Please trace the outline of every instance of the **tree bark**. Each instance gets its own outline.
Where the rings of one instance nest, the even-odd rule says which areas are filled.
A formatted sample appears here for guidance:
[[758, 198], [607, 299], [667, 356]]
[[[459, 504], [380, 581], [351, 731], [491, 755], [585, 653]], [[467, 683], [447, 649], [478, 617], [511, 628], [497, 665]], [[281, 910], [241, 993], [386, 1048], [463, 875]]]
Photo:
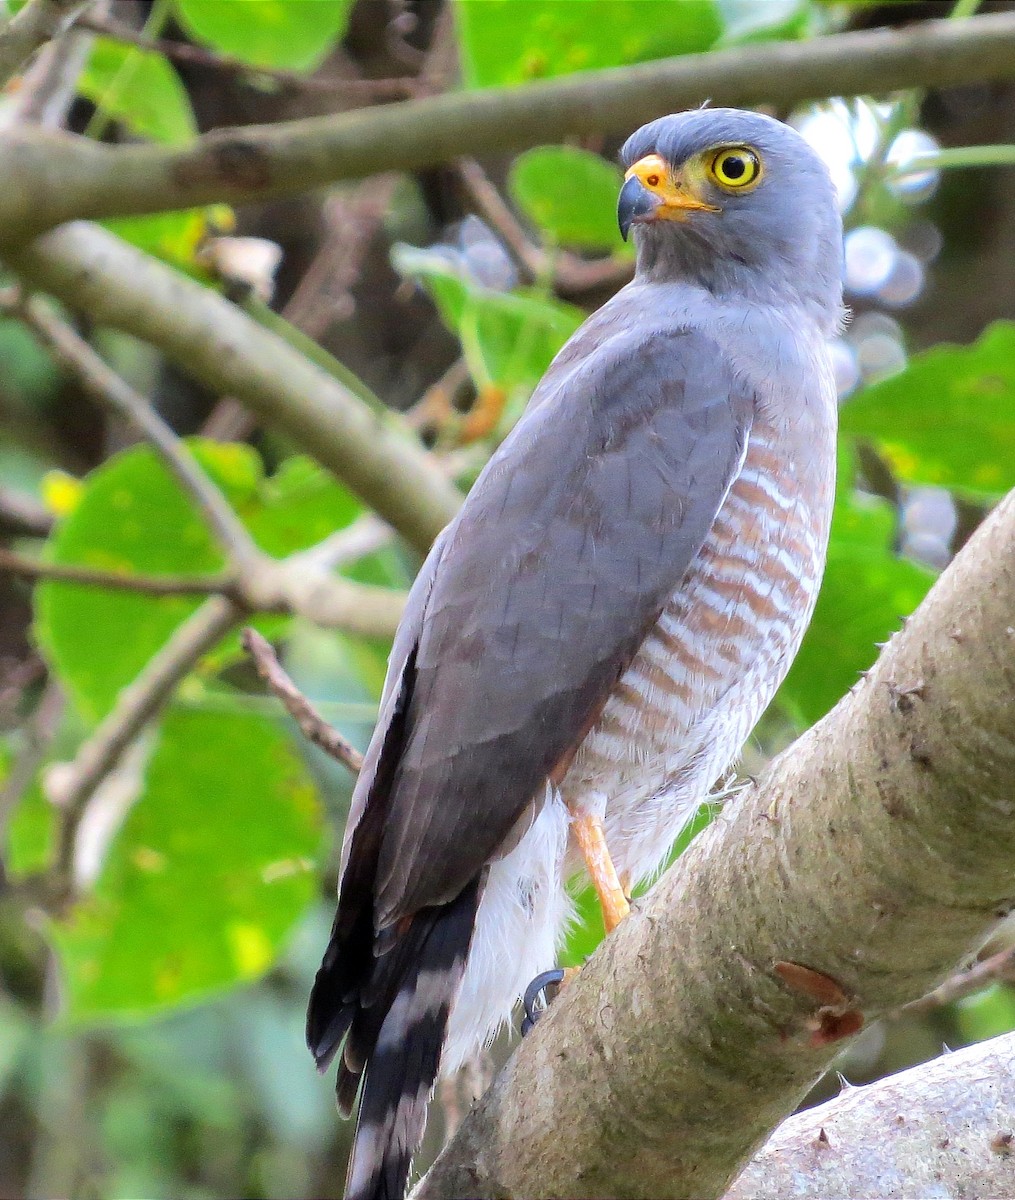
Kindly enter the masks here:
[[785, 1117], [859, 1024], [931, 990], [1015, 903], [1015, 505], [1013, 492], [986, 521], [853, 693], [773, 764], [763, 781], [733, 802], [635, 909], [539, 1022], [414, 1193], [417, 1200], [457, 1197], [718, 1197], [756, 1146]]
[[903, 29], [839, 34], [807, 41], [769, 43], [578, 74], [517, 87], [457, 91], [421, 100], [265, 126], [215, 130], [182, 149], [148, 145], [109, 147], [81, 139], [45, 137], [24, 130], [0, 137], [0, 155], [5, 165], [5, 186], [0, 193], [0, 228], [4, 241], [21, 240], [63, 221], [177, 209], [218, 201], [241, 202], [302, 192], [313, 187], [390, 170], [415, 170], [466, 156], [501, 154], [574, 136], [631, 130], [650, 119], [709, 100], [715, 105], [746, 106], [765, 102], [786, 107], [811, 99], [1015, 78], [1015, 13], [1000, 13], [963, 20], [920, 22]]
[[760, 1196], [821, 1200], [903, 1200], [908, 1197], [1015, 1197], [1015, 1034], [1007, 1034], [941, 1057], [862, 1088], [847, 1087], [837, 1098], [786, 1120], [736, 1180], [722, 1200], [755, 1200]]

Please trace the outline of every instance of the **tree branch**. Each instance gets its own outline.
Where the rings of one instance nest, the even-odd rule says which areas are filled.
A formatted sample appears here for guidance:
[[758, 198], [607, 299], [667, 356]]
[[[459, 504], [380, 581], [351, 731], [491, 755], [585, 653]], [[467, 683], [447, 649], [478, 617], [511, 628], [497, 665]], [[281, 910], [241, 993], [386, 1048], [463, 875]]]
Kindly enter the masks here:
[[160, 576], [120, 573], [71, 564], [51, 563], [18, 554], [0, 547], [0, 573], [6, 572], [29, 580], [47, 580], [88, 585], [107, 590], [126, 591], [158, 596], [203, 595], [221, 594], [230, 590], [231, 582], [227, 576], [196, 577]]
[[804, 42], [773, 42], [569, 76], [518, 87], [456, 92], [413, 101], [267, 126], [217, 130], [181, 149], [146, 145], [110, 147], [80, 139], [43, 137], [28, 131], [13, 131], [0, 139], [0, 150], [5, 166], [5, 186], [0, 195], [0, 229], [10, 242], [74, 218], [124, 215], [188, 207], [216, 201], [241, 202], [303, 192], [310, 188], [387, 170], [425, 168], [459, 157], [506, 152], [574, 136], [631, 129], [658, 115], [699, 104], [707, 96], [714, 104], [747, 105], [764, 102], [785, 106], [809, 99], [1015, 78], [1015, 13], [999, 13], [963, 21], [919, 22], [900, 30], [877, 30], [839, 34]]
[[69, 26], [77, 14], [90, 0], [27, 0], [26, 4], [0, 28], [0, 87], [5, 86], [12, 77], [16, 75], [36, 50]]
[[785, 1120], [724, 1196], [724, 1200], [752, 1200], [757, 1197], [796, 1197], [800, 1200], [882, 1200], [887, 1196], [1015, 1196], [1015, 1156], [1012, 1152], [1015, 1129], [1015, 1033], [968, 1047], [863, 1087], [848, 1087], [837, 1098]]
[[359, 773], [363, 760], [362, 754], [323, 718], [283, 669], [270, 643], [255, 630], [248, 627], [243, 634], [243, 645], [251, 656], [260, 675], [296, 722], [304, 737], [346, 768], [355, 775]]
[[416, 1200], [455, 1197], [587, 1196], [717, 1196], [763, 1138], [796, 1104], [848, 1037], [866, 1021], [930, 991], [1015, 903], [1012, 779], [1015, 768], [1015, 503], [1014, 492], [986, 520], [864, 680], [701, 835], [551, 1006], [416, 1190]]
[[221, 296], [141, 253], [101, 228], [80, 222], [61, 227], [4, 258], [29, 285], [53, 294], [71, 308], [86, 312], [93, 321], [126, 331], [153, 344], [184, 371], [218, 393], [238, 396], [266, 423], [282, 430], [333, 472], [400, 533], [423, 552], [461, 504], [460, 493], [394, 414], [381, 417], [337, 380]]

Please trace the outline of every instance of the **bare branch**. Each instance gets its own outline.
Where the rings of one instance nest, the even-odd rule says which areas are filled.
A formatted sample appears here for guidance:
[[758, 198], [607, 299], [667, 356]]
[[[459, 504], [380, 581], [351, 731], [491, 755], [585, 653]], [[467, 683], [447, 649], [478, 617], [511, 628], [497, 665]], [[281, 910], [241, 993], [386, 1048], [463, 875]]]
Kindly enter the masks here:
[[420, 100], [271, 125], [214, 131], [179, 149], [149, 145], [110, 147], [72, 138], [56, 142], [15, 131], [0, 139], [6, 182], [0, 196], [0, 231], [11, 242], [73, 218], [124, 215], [188, 207], [216, 201], [240, 202], [302, 192], [317, 186], [394, 169], [410, 170], [432, 166], [460, 157], [499, 154], [569, 137], [630, 129], [659, 115], [699, 104], [705, 96], [721, 105], [789, 104], [836, 95], [881, 94], [904, 88], [953, 85], [1015, 78], [1015, 13], [1002, 12], [960, 21], [917, 22], [900, 29], [843, 33], [801, 42], [771, 42], [568, 76], [519, 87], [453, 92]]
[[550, 279], [557, 294], [566, 297], [579, 297], [598, 288], [623, 286], [634, 274], [634, 259], [612, 258], [588, 261], [564, 251], [549, 253], [531, 242], [522, 226], [480, 165], [472, 159], [462, 159], [458, 165], [459, 173], [478, 213], [498, 234], [516, 262], [531, 280]]
[[1015, 760], [1015, 491], [984, 522], [858, 688], [775, 762], [760, 783], [742, 793], [654, 887], [551, 1006], [416, 1190], [416, 1199], [545, 1196], [715, 1197], [860, 1025], [933, 989], [1012, 907], [1012, 784]]
[[103, 405], [127, 420], [154, 448], [170, 471], [198, 507], [232, 564], [238, 566], [258, 557], [260, 553], [233, 508], [197, 463], [186, 446], [150, 404], [107, 365], [101, 357], [65, 322], [36, 300], [29, 299], [12, 307], [66, 369], [78, 377], [88, 392]]
[[232, 580], [226, 576], [198, 578], [167, 575], [159, 576], [111, 572], [72, 564], [52, 563], [17, 554], [0, 547], [0, 570], [29, 580], [47, 580], [88, 585], [107, 590], [126, 591], [158, 596], [209, 595], [228, 593], [232, 587]]
[[930, 1011], [981, 991], [998, 982], [1015, 983], [1015, 947], [1008, 947], [952, 975], [930, 993], [906, 1005], [902, 1011], [910, 1014]]
[[282, 430], [338, 476], [390, 525], [424, 552], [461, 503], [461, 495], [396, 415], [379, 416], [334, 377], [219, 295], [139, 252], [103, 229], [81, 222], [56, 229], [18, 252], [5, 255], [8, 263], [31, 285], [52, 293], [70, 307], [87, 312], [93, 321], [125, 331], [152, 343], [180, 368], [220, 394], [237, 396], [264, 422]]
[[0, 87], [5, 86], [12, 77], [16, 75], [37, 49], [69, 27], [77, 13], [87, 4], [89, 0], [27, 0], [24, 6], [0, 28]]
[[244, 646], [253, 659], [258, 672], [294, 719], [305, 737], [354, 774], [358, 774], [362, 766], [363, 755], [323, 718], [298, 688], [282, 667], [271, 645], [255, 629], [247, 627], [243, 634]]
[[785, 1120], [727, 1192], [722, 1200], [753, 1200], [757, 1197], [796, 1197], [800, 1200], [882, 1200], [887, 1196], [1015, 1197], [1015, 1154], [1011, 1153], [1015, 1131], [1015, 1034], [1010, 1033], [948, 1054], [864, 1087], [847, 1087], [837, 1098]]

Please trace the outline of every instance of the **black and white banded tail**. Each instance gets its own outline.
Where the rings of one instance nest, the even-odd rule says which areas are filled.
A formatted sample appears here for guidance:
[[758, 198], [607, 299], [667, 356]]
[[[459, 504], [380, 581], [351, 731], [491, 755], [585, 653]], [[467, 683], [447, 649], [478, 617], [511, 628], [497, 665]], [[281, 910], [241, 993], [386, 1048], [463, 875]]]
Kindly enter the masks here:
[[344, 1038], [336, 1088], [339, 1111], [349, 1116], [361, 1091], [359, 1113], [346, 1184], [346, 1200], [403, 1200], [411, 1161], [423, 1138], [427, 1106], [438, 1072], [449, 1016], [459, 990], [471, 942], [483, 881], [481, 874], [450, 903], [417, 912], [399, 936], [380, 940], [366, 972], [352, 972], [333, 942], [316, 979], [308, 1008], [307, 1041], [321, 1071], [326, 1070]]

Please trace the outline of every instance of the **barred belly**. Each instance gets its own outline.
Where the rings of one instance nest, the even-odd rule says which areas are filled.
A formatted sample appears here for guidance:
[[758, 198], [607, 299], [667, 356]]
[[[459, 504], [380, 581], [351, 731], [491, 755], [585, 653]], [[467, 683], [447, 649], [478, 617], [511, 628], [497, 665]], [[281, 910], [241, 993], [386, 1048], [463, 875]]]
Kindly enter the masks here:
[[[608, 846], [621, 877], [630, 885], [648, 877], [662, 865], [674, 840], [716, 781], [726, 773], [785, 676], [812, 613], [822, 574], [835, 481], [826, 465], [831, 456], [801, 437], [787, 439], [786, 432], [754, 427], [742, 468], [700, 552], [581, 746], [561, 786], [565, 801], [604, 816]], [[822, 471], [822, 479], [806, 478], [811, 471]]]

